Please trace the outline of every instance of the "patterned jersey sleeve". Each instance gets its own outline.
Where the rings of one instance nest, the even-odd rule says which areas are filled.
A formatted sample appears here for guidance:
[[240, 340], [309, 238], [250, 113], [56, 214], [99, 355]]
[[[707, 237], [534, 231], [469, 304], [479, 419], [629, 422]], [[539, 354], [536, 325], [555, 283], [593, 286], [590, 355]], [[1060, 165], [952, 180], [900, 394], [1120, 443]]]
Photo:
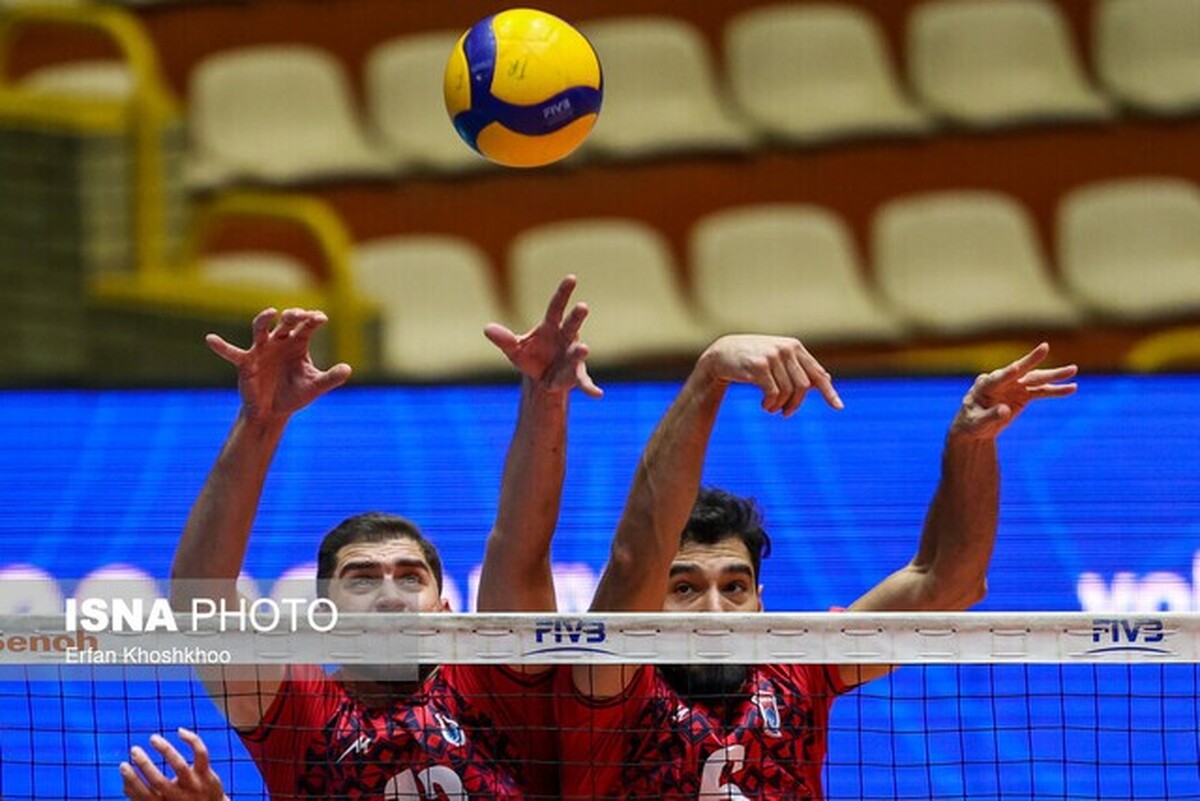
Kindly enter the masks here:
[[559, 743], [553, 716], [554, 670], [548, 670], [533, 674], [525, 674], [505, 666], [493, 665], [457, 665], [443, 667], [448, 681], [474, 706], [501, 726], [522, 758], [524, 781], [532, 797], [557, 797]]
[[562, 793], [563, 799], [601, 797], [617, 793], [621, 787], [623, 768], [640, 740], [639, 723], [653, 698], [655, 672], [653, 667], [642, 665], [622, 694], [606, 699], [592, 699], [576, 689], [570, 667], [559, 669], [555, 680], [554, 710], [559, 729]]
[[248, 731], [239, 731], [239, 735], [258, 767], [266, 785], [273, 795], [291, 792], [302, 769], [301, 763], [309, 741], [321, 732], [338, 708], [339, 700], [332, 691], [334, 684], [318, 665], [298, 665], [288, 667], [288, 673], [258, 726]]

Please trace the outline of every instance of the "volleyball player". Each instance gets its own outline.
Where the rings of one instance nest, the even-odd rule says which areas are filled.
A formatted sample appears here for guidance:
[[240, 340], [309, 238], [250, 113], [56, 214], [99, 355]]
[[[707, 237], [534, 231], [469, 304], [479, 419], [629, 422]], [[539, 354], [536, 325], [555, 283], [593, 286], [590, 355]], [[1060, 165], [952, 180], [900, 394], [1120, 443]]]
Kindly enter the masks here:
[[[891, 669], [886, 666], [718, 665], [673, 667], [577, 666], [560, 674], [556, 702], [563, 758], [563, 798], [719, 798], [819, 799], [828, 714], [835, 696]], [[736, 336], [719, 339], [701, 357], [646, 448], [613, 541], [611, 557], [594, 597], [592, 611], [754, 612], [763, 610], [760, 562], [769, 545], [753, 503], [717, 490], [698, 491], [703, 460], [717, 414], [729, 383], [750, 383], [762, 389], [764, 410], [792, 415], [814, 386], [834, 409], [843, 407], [829, 374], [798, 340], [763, 336]], [[1036, 370], [1050, 351], [1044, 343], [1010, 365], [977, 377], [948, 429], [942, 457], [942, 474], [913, 560], [850, 605], [851, 611], [962, 610], [982, 599], [998, 519], [997, 435], [1034, 400], [1070, 395], [1075, 366]]]
[[[515, 797], [557, 795], [556, 745], [548, 723], [550, 673], [494, 667], [444, 666], [412, 682], [395, 681], [366, 666], [346, 666], [331, 676], [316, 666], [261, 666], [244, 676], [216, 667], [197, 668], [199, 676], [257, 763], [273, 799], [348, 797]], [[172, 566], [172, 602], [186, 611], [197, 596], [236, 603], [236, 584], [269, 465], [291, 415], [350, 378], [351, 368], [343, 363], [324, 371], [313, 365], [308, 343], [326, 319], [322, 312], [291, 309], [279, 316], [270, 308], [254, 318], [252, 346], [243, 350], [212, 334], [206, 340], [213, 351], [237, 367], [243, 407], [189, 517]], [[586, 371], [587, 347], [577, 338], [588, 309], [581, 303], [565, 313], [576, 282], [571, 275], [561, 282], [540, 325], [522, 337], [495, 323], [484, 332], [523, 374], [519, 420], [507, 458], [495, 526], [488, 539], [477, 604], [480, 611], [549, 611], [555, 608], [548, 549], [557, 519], [565, 458], [565, 425], [568, 394], [576, 385], [592, 396], [601, 394]], [[438, 612], [447, 610], [438, 551], [411, 521], [372, 512], [347, 519], [325, 537], [318, 555], [318, 589], [344, 613], [373, 611]]]

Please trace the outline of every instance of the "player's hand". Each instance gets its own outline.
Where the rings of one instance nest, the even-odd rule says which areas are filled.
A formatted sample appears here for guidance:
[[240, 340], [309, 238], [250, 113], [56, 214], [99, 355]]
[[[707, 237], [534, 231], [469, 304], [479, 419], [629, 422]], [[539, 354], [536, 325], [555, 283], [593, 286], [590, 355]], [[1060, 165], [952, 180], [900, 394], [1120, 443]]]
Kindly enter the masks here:
[[1055, 368], [1034, 369], [1046, 359], [1050, 350], [1048, 343], [1041, 343], [1029, 353], [1005, 367], [978, 376], [963, 400], [962, 405], [950, 427], [950, 434], [965, 436], [975, 439], [993, 439], [1034, 400], [1069, 396], [1077, 390], [1076, 383], [1062, 383], [1076, 376], [1077, 366], [1073, 364]]
[[253, 341], [248, 350], [231, 344], [215, 334], [209, 334], [205, 340], [212, 351], [236, 367], [244, 414], [250, 419], [264, 421], [285, 419], [323, 394], [345, 383], [351, 375], [351, 367], [343, 363], [323, 371], [314, 366], [309, 349], [313, 334], [329, 320], [323, 312], [289, 308], [277, 317], [276, 309], [270, 308], [259, 313], [252, 323]]
[[211, 769], [207, 748], [201, 738], [192, 731], [180, 728], [178, 734], [192, 749], [194, 760], [192, 765], [165, 739], [158, 735], [152, 736], [150, 742], [172, 768], [176, 778], [170, 780], [160, 771], [144, 750], [136, 746], [131, 749], [131, 760], [137, 768], [127, 762], [122, 762], [119, 767], [125, 796], [134, 801], [228, 801], [220, 777]]
[[701, 356], [697, 366], [713, 380], [729, 383], [747, 383], [759, 387], [763, 392], [762, 408], [770, 413], [782, 411], [785, 417], [796, 412], [810, 388], [816, 387], [831, 407], [841, 410], [844, 406], [833, 385], [831, 376], [797, 339], [762, 335], [729, 335], [716, 340]]
[[587, 345], [579, 340], [579, 331], [589, 311], [585, 303], [576, 303], [567, 314], [567, 306], [577, 282], [575, 276], [569, 274], [559, 285], [548, 306], [544, 319], [534, 328], [520, 337], [499, 323], [492, 323], [485, 327], [484, 332], [488, 339], [499, 348], [514, 366], [544, 391], [565, 393], [577, 386], [591, 397], [600, 397], [603, 393], [588, 374], [585, 361], [588, 354]]

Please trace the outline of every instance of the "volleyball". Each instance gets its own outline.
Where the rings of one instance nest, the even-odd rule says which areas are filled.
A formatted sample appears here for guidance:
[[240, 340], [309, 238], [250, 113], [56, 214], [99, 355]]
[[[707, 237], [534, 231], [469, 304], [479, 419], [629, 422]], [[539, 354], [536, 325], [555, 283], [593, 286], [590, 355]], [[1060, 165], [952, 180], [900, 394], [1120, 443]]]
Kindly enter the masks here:
[[585, 139], [597, 119], [602, 100], [602, 71], [595, 50], [581, 33], [560, 18], [534, 9], [509, 9], [483, 19], [467, 30], [452, 49], [444, 75], [445, 106], [457, 132], [468, 145], [493, 162], [510, 167], [537, 167], [560, 160], [575, 150]]

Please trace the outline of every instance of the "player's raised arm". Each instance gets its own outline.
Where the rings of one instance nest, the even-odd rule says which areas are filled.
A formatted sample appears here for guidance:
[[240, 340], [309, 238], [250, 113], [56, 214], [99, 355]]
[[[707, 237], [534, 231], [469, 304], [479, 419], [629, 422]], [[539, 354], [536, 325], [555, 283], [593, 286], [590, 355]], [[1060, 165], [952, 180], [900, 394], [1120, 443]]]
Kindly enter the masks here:
[[[252, 344], [244, 350], [211, 333], [206, 339], [210, 349], [237, 368], [241, 408], [231, 431], [189, 515], [171, 567], [171, 600], [177, 609], [190, 612], [193, 600], [201, 597], [237, 602], [236, 586], [267, 473], [290, 416], [326, 392], [346, 382], [352, 369], [343, 363], [323, 371], [314, 365], [308, 349], [313, 335], [328, 319], [323, 312], [289, 309], [279, 315], [271, 308], [256, 315], [252, 325]], [[218, 668], [199, 673], [233, 725], [242, 728], [258, 724], [283, 675], [283, 666], [267, 666], [248, 687], [227, 687]]]
[[[1033, 400], [1064, 397], [1075, 393], [1076, 383], [1068, 383], [1077, 373], [1076, 365], [1036, 370], [1049, 354], [1049, 346], [1044, 342], [1013, 363], [977, 377], [950, 426], [944, 445], [940, 482], [927, 514], [917, 552], [911, 562], [869, 591], [850, 607], [852, 611], [956, 611], [966, 609], [983, 599], [986, 592], [986, 576], [998, 525], [999, 479], [996, 438]], [[841, 666], [842, 679], [851, 686], [889, 672], [889, 666]]]
[[588, 350], [578, 335], [589, 310], [582, 302], [567, 309], [577, 279], [568, 275], [559, 285], [540, 324], [521, 336], [494, 322], [484, 332], [522, 374], [521, 397], [517, 423], [506, 460], [495, 523], [488, 539], [476, 606], [481, 611], [554, 611], [555, 599], [550, 560], [550, 544], [558, 519], [565, 468], [566, 426], [569, 392], [577, 386], [594, 398], [603, 394], [588, 374], [585, 363]]
[[[815, 387], [833, 408], [843, 407], [829, 374], [797, 339], [758, 335], [732, 335], [716, 340], [700, 357], [682, 389], [653, 434], [641, 458], [624, 511], [615, 532], [610, 556], [593, 600], [592, 611], [662, 612], [667, 591], [670, 567], [696, 498], [711, 432], [729, 383], [750, 383], [762, 389], [762, 409], [790, 416], [799, 408], [807, 392]], [[582, 666], [574, 669], [576, 688], [597, 698], [618, 694], [633, 673], [626, 668]]]

